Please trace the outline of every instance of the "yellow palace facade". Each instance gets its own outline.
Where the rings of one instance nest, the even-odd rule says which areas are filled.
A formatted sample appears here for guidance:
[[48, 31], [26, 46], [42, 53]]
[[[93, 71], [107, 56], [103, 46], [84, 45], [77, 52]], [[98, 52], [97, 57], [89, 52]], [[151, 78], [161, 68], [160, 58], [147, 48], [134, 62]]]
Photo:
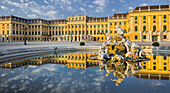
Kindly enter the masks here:
[[125, 33], [125, 37], [133, 41], [159, 41], [157, 42], [166, 41], [170, 41], [170, 5], [156, 5], [152, 6], [140, 6], [126, 13], [119, 13], [112, 15], [114, 16], [102, 17], [89, 17], [86, 15], [80, 15], [70, 16], [65, 19], [57, 20], [32, 19], [28, 19], [17, 17], [12, 15], [8, 16], [1, 16], [0, 19], [0, 41], [5, 41], [3, 42], [12, 41], [23, 41], [25, 37], [27, 41], [105, 41], [106, 39], [106, 33], [109, 33], [109, 35], [113, 36], [117, 35], [118, 31], [113, 31], [110, 29], [115, 29], [116, 25], [119, 25], [121, 29], [122, 28]]

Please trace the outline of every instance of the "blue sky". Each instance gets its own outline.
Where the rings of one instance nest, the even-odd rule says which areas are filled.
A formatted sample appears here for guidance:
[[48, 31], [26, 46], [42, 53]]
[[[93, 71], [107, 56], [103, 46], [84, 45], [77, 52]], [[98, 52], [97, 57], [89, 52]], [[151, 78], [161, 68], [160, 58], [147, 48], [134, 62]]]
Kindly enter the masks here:
[[102, 17], [111, 16], [115, 13], [127, 12], [131, 9], [133, 9], [137, 6], [148, 5], [170, 4], [170, 0], [0, 0], [0, 16], [13, 15], [25, 18], [39, 18], [51, 20], [52, 19], [63, 19], [67, 17], [68, 16], [72, 16], [76, 14], [80, 14], [83, 15], [88, 14], [86, 15], [91, 16]]

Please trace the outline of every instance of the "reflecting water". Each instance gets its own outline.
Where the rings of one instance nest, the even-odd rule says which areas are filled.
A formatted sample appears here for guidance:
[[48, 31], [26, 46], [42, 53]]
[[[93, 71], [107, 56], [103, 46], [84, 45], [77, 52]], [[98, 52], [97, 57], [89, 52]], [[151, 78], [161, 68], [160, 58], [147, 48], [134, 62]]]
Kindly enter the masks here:
[[166, 55], [159, 55], [147, 54], [146, 57], [150, 58], [150, 61], [138, 62], [111, 62], [105, 61], [105, 62], [97, 60], [91, 60], [89, 59], [91, 55], [95, 55], [98, 53], [76, 53], [70, 54], [67, 53], [63, 54], [49, 54], [45, 56], [41, 56], [29, 59], [22, 59], [15, 61], [4, 62], [0, 64], [1, 69], [0, 70], [0, 92], [3, 93], [27, 92], [33, 92], [48, 93], [46, 92], [59, 93], [86, 93], [101, 92], [99, 93], [105, 92], [109, 93], [122, 92], [134, 92], [143, 93], [147, 92], [154, 93], [161, 93], [162, 91], [165, 93], [169, 93], [170, 83], [169, 78], [170, 80], [170, 57]]

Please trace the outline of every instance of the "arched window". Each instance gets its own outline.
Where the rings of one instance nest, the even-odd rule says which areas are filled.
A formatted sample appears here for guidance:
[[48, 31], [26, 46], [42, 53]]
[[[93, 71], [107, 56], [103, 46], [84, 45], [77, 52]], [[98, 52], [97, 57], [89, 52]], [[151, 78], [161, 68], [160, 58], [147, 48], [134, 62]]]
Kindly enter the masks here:
[[153, 29], [153, 31], [156, 31], [156, 26], [154, 24]]
[[146, 26], [143, 26], [143, 31], [146, 31]]
[[163, 31], [166, 31], [167, 30], [167, 26], [165, 24], [163, 27]]
[[138, 27], [136, 25], [135, 27], [135, 31], [138, 31]]

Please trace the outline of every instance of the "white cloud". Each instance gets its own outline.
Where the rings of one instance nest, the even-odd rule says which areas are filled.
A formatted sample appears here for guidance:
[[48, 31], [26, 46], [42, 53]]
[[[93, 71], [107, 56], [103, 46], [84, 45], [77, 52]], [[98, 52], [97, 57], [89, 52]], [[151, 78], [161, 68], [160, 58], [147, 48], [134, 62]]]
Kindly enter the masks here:
[[85, 12], [86, 10], [82, 7], [80, 7], [80, 10]]
[[112, 12], [115, 12], [115, 9], [112, 9]]
[[165, 84], [159, 81], [154, 81], [156, 82], [151, 82], [151, 86], [154, 86], [152, 87], [157, 86], [161, 86], [165, 85]]
[[97, 7], [95, 10], [96, 13], [104, 12], [104, 8], [102, 7]]
[[11, 12], [14, 12], [14, 9], [10, 9]]
[[149, 4], [143, 3], [141, 4], [139, 5], [141, 6], [147, 6]]
[[99, 6], [105, 6], [105, 4], [106, 0], [96, 0], [94, 1], [93, 2], [93, 3]]
[[7, 10], [8, 8], [4, 6], [1, 6], [2, 9]]
[[37, 17], [36, 14], [29, 14], [28, 17], [33, 18]]
[[20, 0], [21, 3], [25, 2], [23, 1], [25, 0]]
[[71, 5], [73, 3], [69, 0], [62, 0], [60, 1], [64, 4]]
[[49, 2], [45, 0], [44, 1], [44, 3], [49, 4]]
[[125, 1], [123, 0], [119, 0], [120, 2], [125, 3]]
[[74, 12], [77, 11], [71, 7], [73, 6], [67, 6], [67, 10]]
[[88, 7], [93, 8], [95, 6], [91, 5], [88, 5]]

